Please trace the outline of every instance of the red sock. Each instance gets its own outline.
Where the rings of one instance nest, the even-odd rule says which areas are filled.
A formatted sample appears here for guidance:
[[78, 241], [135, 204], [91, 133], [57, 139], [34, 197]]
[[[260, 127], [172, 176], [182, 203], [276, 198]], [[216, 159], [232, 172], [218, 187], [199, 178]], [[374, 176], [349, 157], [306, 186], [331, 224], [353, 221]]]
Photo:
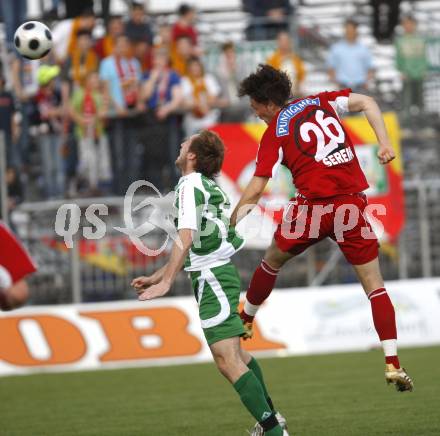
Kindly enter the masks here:
[[391, 339], [397, 339], [397, 335], [394, 308], [385, 288], [379, 288], [369, 293], [368, 296], [371, 304], [373, 320], [375, 328], [381, 341]]
[[[379, 337], [380, 341], [382, 341], [386, 354], [387, 354], [386, 349], [391, 346], [396, 349], [395, 341], [393, 344], [392, 340], [397, 340], [397, 333], [394, 308], [385, 288], [379, 288], [369, 293], [368, 295], [371, 305], [373, 319], [374, 325]], [[396, 368], [400, 368], [400, 366], [397, 354], [394, 355], [386, 355], [386, 363], [392, 363]], [[384, 343], [383, 341], [387, 341], [389, 343]]]
[[386, 364], [393, 364], [396, 369], [398, 369], [400, 368], [400, 364], [398, 356], [386, 356], [385, 359]]
[[[265, 260], [262, 260], [261, 264], [255, 271], [250, 283], [246, 296], [246, 300], [251, 304], [257, 306], [261, 305], [270, 294], [274, 286], [279, 270], [273, 268], [267, 264]], [[255, 313], [248, 314], [243, 310], [240, 316], [247, 322], [252, 322], [255, 315]]]

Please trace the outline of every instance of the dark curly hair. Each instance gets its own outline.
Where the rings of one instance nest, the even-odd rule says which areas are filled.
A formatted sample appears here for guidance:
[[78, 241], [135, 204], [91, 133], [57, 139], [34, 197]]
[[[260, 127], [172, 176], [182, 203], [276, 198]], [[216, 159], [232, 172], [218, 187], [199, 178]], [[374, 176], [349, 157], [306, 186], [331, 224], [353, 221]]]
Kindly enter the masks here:
[[239, 97], [248, 96], [259, 103], [266, 104], [271, 102], [282, 108], [291, 97], [292, 84], [286, 73], [276, 69], [266, 64], [260, 64], [256, 72], [251, 74], [241, 82], [238, 93]]
[[222, 139], [214, 132], [207, 130], [202, 130], [192, 141], [189, 150], [196, 155], [196, 163], [195, 170], [207, 177], [213, 179], [220, 171], [223, 163], [225, 148]]

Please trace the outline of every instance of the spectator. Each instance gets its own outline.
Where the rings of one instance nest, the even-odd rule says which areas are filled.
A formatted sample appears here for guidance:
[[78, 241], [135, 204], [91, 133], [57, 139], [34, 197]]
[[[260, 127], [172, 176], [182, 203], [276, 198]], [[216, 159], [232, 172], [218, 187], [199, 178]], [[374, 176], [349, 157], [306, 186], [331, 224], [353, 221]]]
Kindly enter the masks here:
[[152, 46], [148, 42], [144, 40], [140, 40], [136, 41], [132, 41], [132, 51], [134, 58], [138, 60], [141, 70], [142, 75], [146, 73], [151, 67]]
[[5, 39], [8, 49], [13, 50], [14, 48], [14, 35], [16, 30], [25, 20], [27, 13], [27, 0], [14, 0], [13, 2], [9, 2], [5, 0], [1, 0], [0, 3], [0, 19], [4, 22], [5, 28]]
[[[17, 171], [15, 167], [7, 167], [6, 172], [5, 179], [7, 187], [8, 205], [8, 213], [10, 214], [23, 200], [23, 186], [21, 182]], [[9, 215], [9, 222], [12, 222]]]
[[175, 71], [181, 76], [185, 76], [187, 72], [187, 68], [188, 62], [193, 55], [193, 47], [191, 39], [187, 36], [180, 36], [175, 42], [174, 46], [171, 53], [172, 61], [172, 66]]
[[111, 119], [108, 130], [111, 153], [112, 168], [114, 187], [114, 192], [119, 195], [124, 195], [130, 183], [140, 177], [140, 170], [142, 162], [142, 151], [137, 137], [139, 129], [138, 121], [136, 115], [142, 104], [139, 93], [140, 89], [141, 70], [139, 62], [132, 55], [129, 41], [126, 35], [120, 35], [116, 37], [113, 55], [104, 59], [100, 66], [100, 77], [105, 86], [105, 95], [109, 95], [109, 115]]
[[289, 28], [289, 18], [293, 11], [289, 0], [242, 0], [243, 10], [251, 14], [251, 21], [246, 30], [247, 38], [249, 40], [261, 40], [274, 39], [280, 31], [287, 31]]
[[93, 31], [95, 24], [95, 16], [92, 9], [87, 9], [83, 11], [81, 15], [75, 18], [61, 21], [53, 27], [52, 34], [54, 43], [53, 52], [58, 62], [63, 63], [68, 56], [73, 55], [76, 49], [77, 41], [77, 33], [81, 30], [87, 30], [91, 32]]
[[144, 76], [145, 81], [143, 87], [143, 98], [146, 102], [147, 108], [154, 111], [157, 119], [162, 121], [172, 114], [178, 111], [182, 101], [182, 97], [180, 85], [180, 76], [170, 68], [169, 52], [161, 48], [155, 48], [153, 52], [152, 67], [151, 71]]
[[232, 42], [228, 42], [222, 45], [222, 52], [220, 56], [217, 71], [217, 77], [218, 77], [221, 89], [221, 94], [225, 101], [226, 106], [222, 109], [221, 118], [223, 122], [240, 122], [245, 120], [250, 113], [248, 103], [238, 97], [238, 88], [240, 83], [247, 74], [237, 60], [236, 52], [234, 44]]
[[93, 8], [94, 0], [64, 0], [65, 5], [66, 9], [66, 17], [71, 18], [69, 17], [74, 18], [81, 15], [82, 14], [84, 10], [93, 10]]
[[130, 18], [126, 24], [125, 28], [125, 32], [130, 41], [145, 41], [151, 46], [153, 43], [153, 33], [147, 16], [145, 10], [143, 3], [137, 2], [133, 2], [131, 7], [130, 14]]
[[332, 45], [328, 54], [327, 61], [328, 71], [330, 79], [335, 82], [341, 88], [351, 88], [353, 92], [365, 93], [368, 86], [368, 81], [373, 79], [374, 74], [372, 56], [368, 48], [358, 40], [357, 24], [354, 20], [350, 19], [345, 22], [345, 38]]
[[141, 77], [141, 68], [139, 62], [132, 56], [130, 44], [126, 35], [118, 35], [115, 40], [115, 44], [112, 56], [105, 58], [100, 65], [100, 77], [105, 83], [111, 99], [112, 108], [115, 113], [121, 115], [127, 115], [127, 109], [132, 109], [136, 107], [138, 103], [139, 91], [139, 84]]
[[172, 28], [172, 41], [176, 42], [179, 37], [185, 36], [190, 38], [193, 46], [197, 46], [198, 42], [198, 35], [197, 31], [194, 26], [196, 18], [196, 12], [195, 8], [187, 4], [181, 4], [178, 9], [178, 20], [174, 24]]
[[172, 50], [174, 43], [173, 45], [172, 32], [172, 27], [168, 24], [164, 23], [159, 26], [157, 34], [155, 39], [154, 44], [155, 47], [164, 48], [170, 51]]
[[403, 87], [403, 104], [404, 118], [409, 118], [414, 107], [417, 112], [423, 112], [424, 108], [423, 87], [424, 80], [427, 72], [427, 63], [425, 43], [425, 38], [417, 32], [417, 22], [413, 16], [405, 16], [402, 20], [402, 24], [404, 32], [402, 36], [398, 37], [395, 42], [397, 67], [402, 75]]
[[294, 96], [300, 96], [302, 91], [302, 86], [305, 76], [305, 71], [304, 64], [300, 57], [293, 51], [292, 42], [289, 34], [286, 30], [278, 33], [277, 38], [277, 50], [271, 55], [267, 61], [268, 64], [275, 68], [286, 72], [292, 83], [292, 91]]
[[76, 48], [73, 54], [68, 56], [63, 66], [62, 75], [63, 79], [77, 86], [84, 86], [87, 76], [98, 70], [98, 58], [93, 48], [92, 33], [87, 29], [82, 29], [77, 32], [76, 39]]
[[17, 126], [14, 115], [15, 111], [14, 97], [10, 92], [5, 90], [5, 79], [1, 70], [0, 72], [0, 132], [2, 132], [4, 136], [6, 151], [6, 160], [8, 165], [17, 165], [21, 163], [21, 157], [17, 152], [15, 145], [16, 140], [18, 135]]
[[39, 86], [37, 76], [38, 69], [41, 64], [42, 60], [29, 60], [19, 56], [14, 56], [11, 65], [12, 86], [16, 100], [17, 108], [20, 118], [19, 138], [13, 150], [17, 152], [16, 157], [20, 157], [20, 161], [15, 161], [16, 168], [22, 171], [24, 166], [29, 162], [29, 146], [30, 142], [29, 131], [29, 119], [33, 111], [34, 105], [33, 100], [39, 90]]
[[61, 135], [63, 131], [61, 99], [61, 94], [56, 87], [55, 79], [60, 75], [60, 68], [56, 66], [43, 65], [39, 67], [37, 76], [40, 88], [34, 100], [35, 108], [32, 122], [38, 147], [40, 152], [40, 158], [43, 170], [43, 175], [44, 189], [46, 196], [50, 199], [60, 197], [64, 192], [64, 163], [62, 153], [62, 142]]
[[124, 33], [125, 30], [124, 23], [121, 16], [113, 16], [109, 18], [108, 23], [106, 27], [107, 30], [105, 34], [102, 38], [98, 39], [95, 45], [95, 51], [100, 60], [112, 55], [114, 47], [116, 37]]
[[218, 107], [222, 105], [220, 97], [220, 87], [216, 79], [211, 74], [205, 74], [204, 67], [200, 59], [196, 57], [192, 57], [188, 63], [188, 75], [182, 79], [182, 88], [184, 100], [183, 108], [189, 111], [185, 114], [184, 121], [184, 127], [186, 135], [189, 136], [203, 129], [208, 128], [213, 125], [218, 121], [220, 113]]
[[[151, 72], [145, 74], [145, 82], [143, 86], [143, 98], [146, 103], [146, 124], [144, 130], [145, 134], [142, 143], [146, 145], [145, 152], [145, 172], [148, 176], [150, 181], [160, 188], [170, 185], [177, 180], [174, 170], [174, 165], [180, 140], [178, 119], [176, 115], [182, 104], [181, 80], [178, 74], [170, 68], [170, 59], [168, 51], [163, 48], [155, 48], [153, 51]], [[162, 144], [168, 144], [168, 148], [164, 150]]]
[[79, 166], [78, 171], [79, 175], [86, 183], [89, 194], [96, 195], [99, 188], [104, 186], [109, 183], [111, 178], [110, 167], [110, 155], [107, 138], [105, 133], [103, 119], [107, 112], [105, 101], [102, 96], [100, 90], [100, 83], [98, 73], [92, 71], [86, 78], [85, 86], [76, 88], [71, 99], [71, 114], [73, 119], [76, 124], [76, 135], [78, 140], [79, 158]]

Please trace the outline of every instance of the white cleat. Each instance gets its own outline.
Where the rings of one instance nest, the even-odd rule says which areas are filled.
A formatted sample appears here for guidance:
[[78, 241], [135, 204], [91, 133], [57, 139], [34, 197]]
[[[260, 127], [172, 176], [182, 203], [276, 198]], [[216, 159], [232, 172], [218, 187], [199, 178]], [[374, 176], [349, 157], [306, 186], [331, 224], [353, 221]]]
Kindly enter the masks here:
[[[288, 429], [287, 422], [286, 418], [283, 416], [278, 412], [277, 411], [276, 415], [275, 415], [282, 429], [286, 431]], [[287, 435], [287, 432], [286, 433]]]
[[[285, 418], [278, 412], [275, 415], [278, 421], [280, 426], [283, 430], [283, 436], [289, 436], [289, 434], [287, 431], [287, 422]], [[252, 436], [264, 436], [264, 430], [261, 425], [257, 422], [252, 430], [253, 431], [249, 434]]]
[[393, 364], [385, 364], [385, 377], [387, 384], [391, 384], [395, 385], [397, 392], [413, 391], [414, 386], [411, 378], [409, 377], [404, 368], [398, 368], [400, 369], [395, 368]]

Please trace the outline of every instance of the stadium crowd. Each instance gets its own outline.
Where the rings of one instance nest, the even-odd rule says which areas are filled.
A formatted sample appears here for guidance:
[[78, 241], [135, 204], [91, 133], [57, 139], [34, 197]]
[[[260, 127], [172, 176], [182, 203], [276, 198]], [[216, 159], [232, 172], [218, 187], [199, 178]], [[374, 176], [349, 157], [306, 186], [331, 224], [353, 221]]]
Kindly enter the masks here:
[[[197, 10], [188, 4], [181, 4], [177, 11], [177, 18], [172, 24], [165, 17], [149, 17], [143, 3], [132, 1], [128, 17], [110, 16], [103, 22], [96, 18], [92, 9], [87, 8], [74, 18], [58, 21], [52, 26], [54, 47], [46, 58], [36, 61], [29, 61], [11, 52], [7, 64], [0, 72], [0, 127], [5, 133], [7, 147], [8, 183], [11, 207], [24, 199], [52, 199], [78, 196], [123, 195], [131, 182], [146, 178], [162, 190], [172, 188], [177, 180], [174, 165], [181, 138], [220, 122], [242, 122], [252, 116], [246, 103], [237, 98], [237, 87], [245, 73], [237, 55], [237, 47], [231, 42], [223, 43], [216, 71], [206, 71], [203, 50], [196, 27]], [[270, 65], [287, 71], [293, 82], [292, 95], [306, 95], [304, 62], [296, 53], [288, 29], [288, 17], [293, 13], [288, 1], [274, 1], [274, 8], [266, 10], [256, 7], [258, 2], [244, 1], [243, 8], [257, 19], [247, 28], [246, 35], [249, 40], [277, 38], [277, 50], [266, 60]], [[329, 48], [327, 59], [329, 78], [340, 87], [350, 87], [356, 91], [366, 93], [374, 73], [373, 60], [369, 49], [358, 41], [356, 21], [348, 20], [345, 25], [345, 36]], [[397, 65], [402, 74], [405, 111], [423, 111], [422, 85], [426, 69], [423, 38], [418, 35], [413, 17], [403, 17], [404, 34], [396, 39]], [[10, 73], [12, 89], [5, 90], [5, 69]], [[39, 183], [25, 183], [34, 179]]]

